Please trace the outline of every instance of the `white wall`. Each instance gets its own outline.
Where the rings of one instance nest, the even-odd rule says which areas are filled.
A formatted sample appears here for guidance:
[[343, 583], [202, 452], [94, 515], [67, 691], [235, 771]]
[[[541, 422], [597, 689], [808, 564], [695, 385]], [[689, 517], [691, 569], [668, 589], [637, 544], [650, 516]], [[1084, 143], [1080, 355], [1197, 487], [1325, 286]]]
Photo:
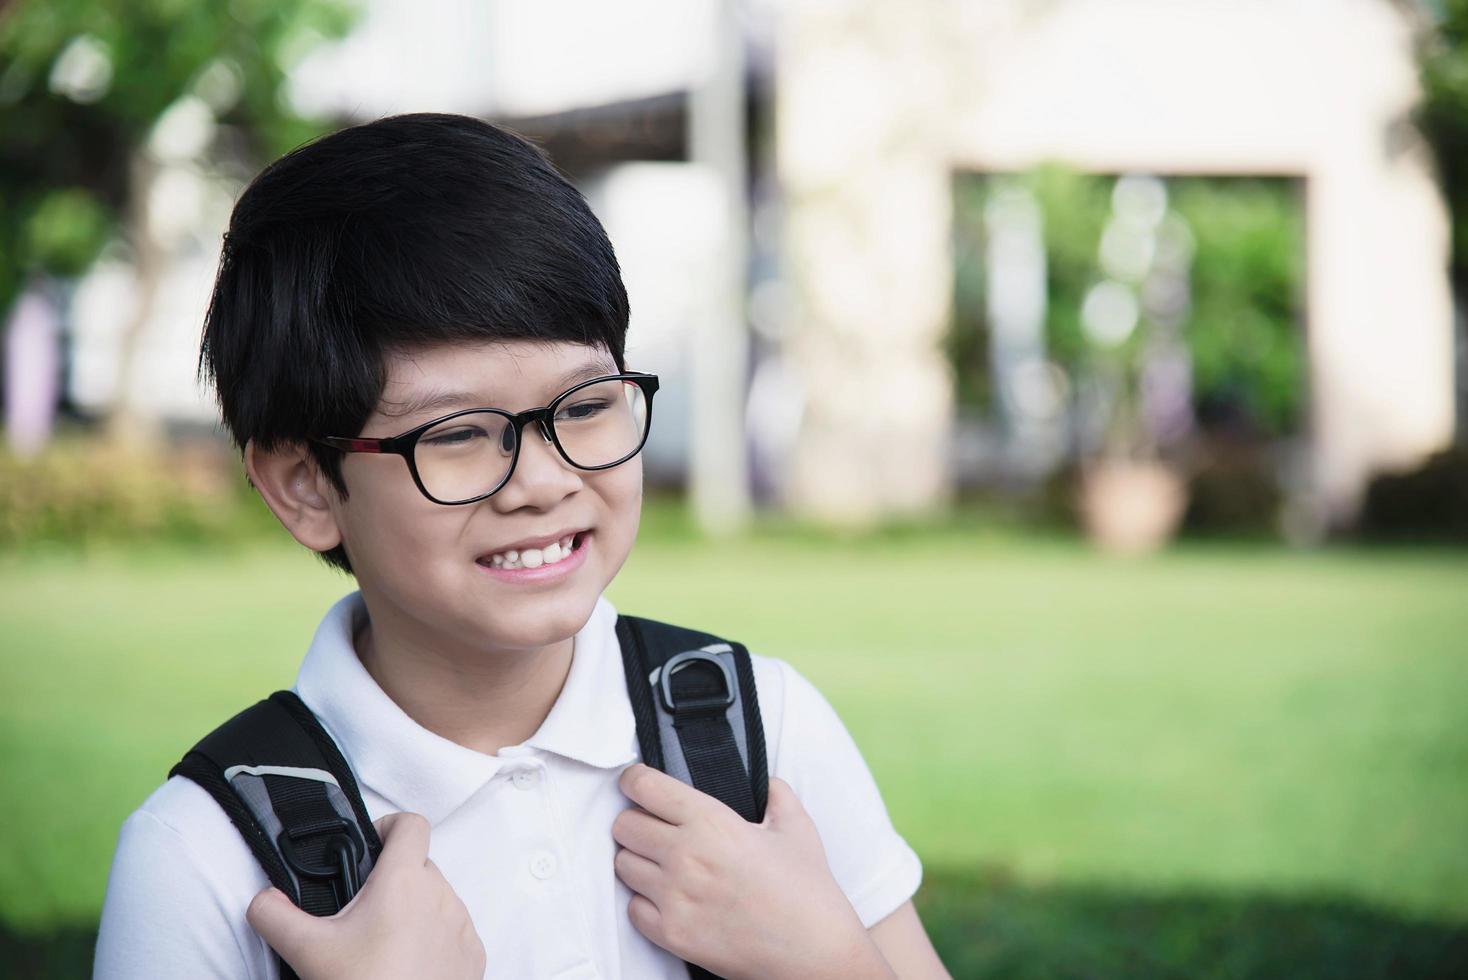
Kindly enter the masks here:
[[[1294, 175], [1306, 178], [1309, 259], [1308, 328], [1315, 484], [1327, 515], [1342, 520], [1355, 508], [1365, 479], [1375, 469], [1411, 463], [1451, 440], [1453, 423], [1451, 301], [1446, 275], [1449, 228], [1424, 147], [1403, 121], [1416, 96], [1411, 27], [1401, 7], [1384, 0], [995, 0], [987, 3], [897, 0], [792, 0], [783, 11], [780, 101], [782, 170], [791, 191], [792, 271], [812, 306], [802, 324], [806, 368], [815, 375], [850, 331], [916, 365], [946, 317], [950, 282], [929, 266], [950, 270], [948, 179], [954, 169], [1016, 170], [1053, 160], [1100, 172]], [[883, 310], [878, 318], [822, 307], [844, 292], [843, 279], [863, 280], [862, 308]], [[857, 509], [910, 507], [889, 493], [870, 490]], [[927, 457], [900, 464], [919, 472], [924, 493], [941, 494], [926, 474], [941, 464]], [[939, 421], [914, 417], [910, 437], [935, 452], [922, 435]], [[828, 490], [816, 473], [802, 499], [814, 507]], [[855, 274], [822, 256], [837, 250]], [[818, 418], [810, 439], [822, 441]]]

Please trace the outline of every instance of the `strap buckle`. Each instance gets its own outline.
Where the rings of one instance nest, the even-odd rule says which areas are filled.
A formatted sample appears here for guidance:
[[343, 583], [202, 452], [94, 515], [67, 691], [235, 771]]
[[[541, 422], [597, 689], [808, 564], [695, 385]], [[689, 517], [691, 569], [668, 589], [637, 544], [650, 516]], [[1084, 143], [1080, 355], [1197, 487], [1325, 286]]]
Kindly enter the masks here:
[[[663, 704], [667, 710], [675, 715], [693, 713], [710, 713], [727, 710], [735, 701], [736, 683], [730, 668], [717, 655], [701, 650], [693, 650], [678, 654], [668, 660], [661, 669], [659, 680], [659, 688]], [[718, 671], [723, 681], [723, 692], [679, 700], [674, 697], [672, 682], [675, 674], [692, 666], [696, 669], [698, 664], [709, 664]]]
[[[359, 866], [362, 856], [362, 848], [353, 832], [355, 828], [343, 819], [299, 834], [299, 839], [293, 837], [288, 829], [281, 832], [277, 839], [279, 850], [291, 869], [300, 875], [319, 880], [329, 880], [335, 893], [339, 907], [344, 907], [361, 888]], [[299, 848], [303, 840], [313, 839], [323, 836], [321, 863], [310, 863], [300, 853]]]

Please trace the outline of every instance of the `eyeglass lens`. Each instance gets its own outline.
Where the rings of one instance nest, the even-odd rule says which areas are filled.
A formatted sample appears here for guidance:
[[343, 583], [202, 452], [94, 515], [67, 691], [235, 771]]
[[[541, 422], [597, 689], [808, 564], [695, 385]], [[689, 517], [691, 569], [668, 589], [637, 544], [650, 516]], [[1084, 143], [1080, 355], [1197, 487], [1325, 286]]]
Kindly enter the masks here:
[[[514, 459], [515, 431], [507, 416], [484, 411], [460, 415], [422, 433], [415, 447], [415, 464], [424, 487], [437, 501], [454, 502], [470, 500], [490, 492], [504, 480]], [[610, 379], [576, 389], [555, 403], [551, 425], [566, 457], [577, 467], [596, 468], [620, 462], [634, 454], [645, 437], [648, 415], [645, 394], [638, 383], [621, 379]]]

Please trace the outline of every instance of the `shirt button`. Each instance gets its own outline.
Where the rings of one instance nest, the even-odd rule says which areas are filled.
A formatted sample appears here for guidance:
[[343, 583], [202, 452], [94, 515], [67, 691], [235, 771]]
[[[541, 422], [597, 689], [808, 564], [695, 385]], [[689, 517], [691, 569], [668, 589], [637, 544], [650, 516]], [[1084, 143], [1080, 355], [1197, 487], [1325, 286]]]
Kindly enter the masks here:
[[535, 770], [521, 769], [513, 772], [511, 776], [512, 781], [515, 787], [522, 790], [527, 790], [533, 787], [536, 783], [538, 779], [538, 774]]
[[557, 868], [557, 861], [555, 855], [546, 851], [541, 851], [532, 856], [530, 863], [530, 871], [538, 879], [544, 880], [553, 876]]

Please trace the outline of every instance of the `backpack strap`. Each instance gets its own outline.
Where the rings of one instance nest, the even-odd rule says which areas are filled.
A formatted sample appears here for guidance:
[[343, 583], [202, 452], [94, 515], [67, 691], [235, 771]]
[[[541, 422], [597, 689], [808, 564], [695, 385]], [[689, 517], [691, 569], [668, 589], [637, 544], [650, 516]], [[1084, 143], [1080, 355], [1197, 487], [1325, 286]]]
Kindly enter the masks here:
[[[271, 882], [304, 910], [320, 917], [334, 914], [353, 898], [383, 847], [362, 801], [358, 785], [340, 750], [304, 703], [291, 691], [280, 691], [235, 716], [199, 742], [169, 773], [191, 779], [210, 793], [242, 835]], [[281, 960], [282, 978], [295, 976]]]
[[[750, 657], [745, 646], [712, 635], [639, 617], [619, 615], [616, 628], [643, 761], [718, 799], [752, 823], [762, 821], [767, 801], [768, 775], [764, 734]], [[716, 974], [689, 962], [690, 980], [717, 980]]]
[[763, 820], [768, 788], [766, 749], [750, 657], [745, 646], [708, 634], [639, 617], [619, 616], [616, 627], [643, 761], [720, 800], [751, 822]]

